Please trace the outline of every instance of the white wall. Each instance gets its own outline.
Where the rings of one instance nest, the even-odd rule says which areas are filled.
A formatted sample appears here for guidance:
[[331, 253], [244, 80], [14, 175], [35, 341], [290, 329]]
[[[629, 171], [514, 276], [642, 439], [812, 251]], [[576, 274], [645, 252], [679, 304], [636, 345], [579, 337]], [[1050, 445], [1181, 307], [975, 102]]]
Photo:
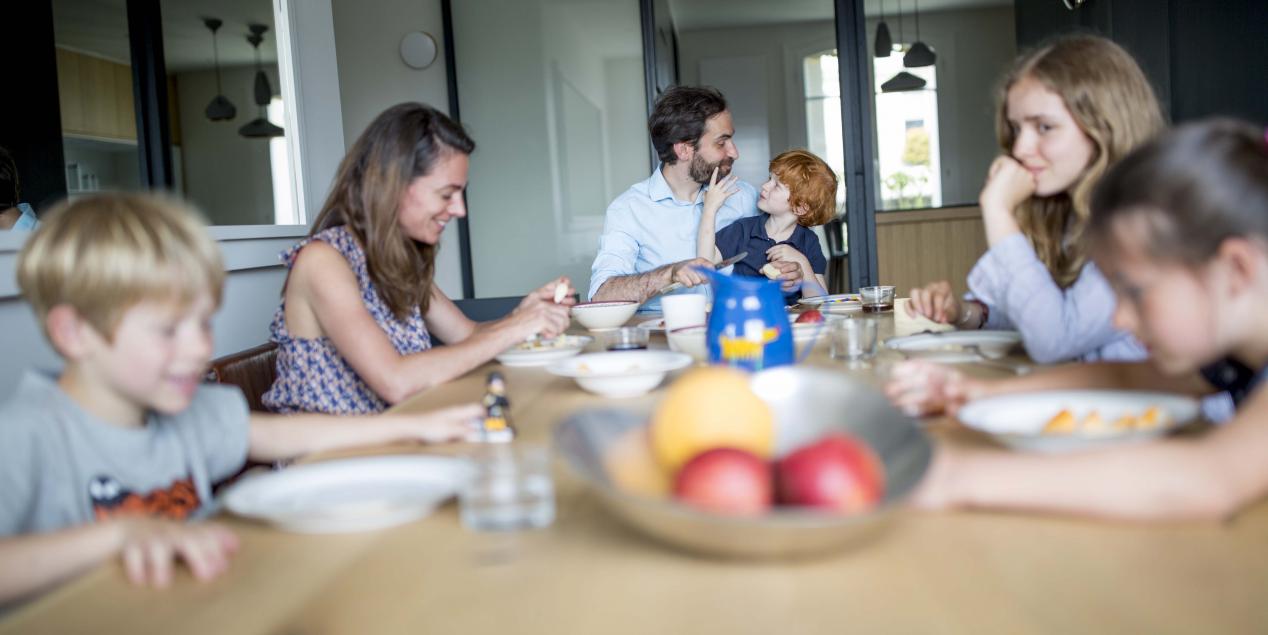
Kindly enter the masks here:
[[[339, 73], [339, 92], [343, 115], [343, 128], [346, 146], [350, 147], [369, 123], [386, 108], [407, 101], [422, 102], [448, 113], [448, 95], [440, 0], [377, 0], [372, 9], [358, 0], [332, 0]], [[452, 224], [443, 235], [436, 268], [436, 282], [450, 298], [462, 298], [462, 292], [458, 225]], [[398, 52], [401, 37], [412, 31], [422, 31], [430, 34], [437, 42], [438, 54], [436, 61], [426, 69], [416, 70], [405, 65]], [[478, 153], [480, 139], [476, 137]]]
[[[765, 111], [766, 131], [768, 155], [773, 155], [793, 147], [803, 147], [807, 144], [804, 126], [804, 100], [800, 78], [801, 58], [813, 52], [835, 47], [835, 27], [831, 21], [794, 23], [766, 26], [691, 30], [678, 33], [680, 82], [687, 85], [701, 84], [701, 66], [708, 68], [714, 60], [739, 60], [760, 70], [765, 99], [759, 104], [746, 103], [739, 95], [728, 95], [729, 107], [739, 120], [751, 120], [746, 111]], [[738, 143], [742, 136], [762, 133], [754, 130], [741, 130], [737, 127], [737, 146], [743, 162], [760, 165], [762, 177], [771, 156], [758, 156], [762, 148], [744, 147]]]
[[[259, 110], [255, 104], [253, 91], [255, 71], [253, 67], [222, 68], [222, 90], [237, 110], [234, 120], [212, 121], [205, 116], [205, 108], [216, 93], [216, 75], [212, 70], [194, 71], [177, 74], [175, 83], [178, 100], [184, 185], [184, 195], [201, 209], [212, 225], [238, 225], [271, 224], [274, 219], [274, 207], [269, 140], [243, 137], [237, 130], [258, 116]], [[275, 92], [279, 87], [276, 66], [263, 68]]]

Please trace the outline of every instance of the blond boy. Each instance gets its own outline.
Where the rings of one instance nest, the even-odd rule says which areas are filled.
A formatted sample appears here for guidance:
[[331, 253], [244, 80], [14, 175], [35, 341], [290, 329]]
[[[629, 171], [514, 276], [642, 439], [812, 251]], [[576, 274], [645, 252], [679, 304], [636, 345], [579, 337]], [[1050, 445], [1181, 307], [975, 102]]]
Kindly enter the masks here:
[[0, 408], [0, 555], [0, 603], [33, 593], [119, 554], [133, 583], [163, 586], [170, 581], [173, 561], [180, 558], [200, 580], [223, 572], [237, 541], [229, 531], [216, 525], [179, 523], [210, 500], [212, 484], [237, 472], [248, 458], [269, 461], [332, 448], [409, 439], [432, 443], [461, 437], [481, 411], [475, 403], [420, 416], [334, 417], [315, 415], [284, 417], [251, 413], [237, 388], [200, 383], [212, 353], [210, 319], [220, 301], [224, 275], [220, 255], [193, 211], [176, 202], [148, 195], [109, 194], [78, 200], [52, 213], [23, 249], [18, 262], [18, 283], [66, 367], [56, 376], [28, 371], [11, 400]]

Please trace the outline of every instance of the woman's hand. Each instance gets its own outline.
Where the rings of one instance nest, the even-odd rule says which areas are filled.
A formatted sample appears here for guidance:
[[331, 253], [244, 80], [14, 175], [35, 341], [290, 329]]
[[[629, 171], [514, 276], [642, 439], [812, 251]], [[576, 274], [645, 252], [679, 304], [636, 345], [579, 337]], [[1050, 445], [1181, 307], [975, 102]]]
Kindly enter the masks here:
[[572, 306], [575, 302], [573, 296], [576, 292], [567, 276], [562, 276], [545, 284], [530, 294], [525, 299], [526, 302], [529, 297], [535, 297], [544, 301], [568, 306]]
[[183, 559], [196, 579], [207, 580], [216, 577], [227, 569], [230, 557], [238, 549], [238, 539], [231, 531], [219, 525], [207, 523], [184, 524], [166, 520], [139, 517], [120, 520], [121, 540], [121, 555], [127, 576], [132, 583], [141, 586], [167, 587], [171, 581], [174, 560]]
[[884, 388], [885, 395], [901, 410], [910, 416], [922, 416], [943, 413], [953, 416], [963, 404], [981, 394], [984, 388], [980, 380], [972, 379], [947, 366], [919, 360], [900, 363], [894, 367]]
[[705, 214], [715, 214], [727, 198], [739, 190], [735, 185], [739, 178], [733, 173], [718, 182], [718, 168], [715, 168], [710, 179], [709, 186], [704, 195], [703, 210]]
[[[575, 303], [571, 298], [572, 287], [567, 277], [562, 277], [545, 285], [526, 296], [512, 313], [509, 319], [519, 326], [523, 338], [530, 338], [536, 335], [548, 338], [560, 335], [568, 328], [570, 321], [569, 307]], [[554, 301], [558, 285], [565, 285], [568, 296], [558, 303]]]
[[1007, 212], [1009, 216], [1024, 201], [1035, 194], [1036, 184], [1034, 175], [1013, 158], [1008, 156], [1000, 156], [995, 159], [989, 169], [986, 183], [978, 199], [984, 213], [993, 212]]
[[955, 294], [948, 281], [937, 281], [929, 284], [922, 288], [916, 288], [911, 291], [909, 300], [906, 304], [906, 309], [910, 317], [923, 317], [939, 323], [955, 324], [961, 320], [964, 314], [964, 304]]

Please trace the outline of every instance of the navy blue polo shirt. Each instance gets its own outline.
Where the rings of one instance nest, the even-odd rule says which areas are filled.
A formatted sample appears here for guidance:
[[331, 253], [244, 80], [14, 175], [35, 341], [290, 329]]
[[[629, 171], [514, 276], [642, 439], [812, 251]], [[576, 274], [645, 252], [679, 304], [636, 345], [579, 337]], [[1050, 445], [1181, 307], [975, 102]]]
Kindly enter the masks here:
[[1212, 385], [1219, 389], [1230, 393], [1235, 407], [1239, 407], [1242, 401], [1248, 397], [1268, 376], [1268, 368], [1261, 369], [1256, 371], [1248, 367], [1232, 357], [1228, 357], [1200, 369], [1201, 374]]
[[[733, 274], [738, 275], [765, 277], [759, 270], [768, 263], [766, 251], [777, 244], [788, 244], [806, 257], [814, 273], [825, 274], [827, 264], [817, 236], [810, 229], [797, 224], [788, 239], [777, 243], [769, 237], [765, 229], [766, 213], [755, 216], [740, 219], [718, 231], [715, 237], [715, 244], [722, 258], [729, 258], [745, 250], [749, 254], [742, 260], [734, 265]], [[800, 300], [800, 290], [785, 295], [786, 304], [795, 304]]]

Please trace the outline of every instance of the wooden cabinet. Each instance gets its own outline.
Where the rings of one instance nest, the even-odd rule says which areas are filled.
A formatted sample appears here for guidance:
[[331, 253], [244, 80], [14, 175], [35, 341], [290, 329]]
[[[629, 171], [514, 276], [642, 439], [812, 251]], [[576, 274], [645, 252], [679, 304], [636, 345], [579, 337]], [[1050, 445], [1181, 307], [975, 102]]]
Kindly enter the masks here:
[[980, 209], [975, 206], [912, 211], [881, 212], [876, 214], [876, 228], [879, 278], [881, 284], [895, 285], [898, 297], [908, 296], [911, 289], [939, 280], [948, 280], [958, 295], [967, 291], [967, 275], [981, 255], [986, 252], [987, 244]]
[[64, 134], [115, 140], [136, 140], [136, 126], [131, 73], [129, 66], [59, 48], [56, 53], [61, 121]]
[[[57, 47], [56, 58], [62, 131], [66, 136], [135, 142], [137, 138], [131, 66]], [[172, 127], [171, 140], [174, 145], [180, 145], [180, 133], [176, 108], [175, 78], [168, 75], [169, 122]]]

